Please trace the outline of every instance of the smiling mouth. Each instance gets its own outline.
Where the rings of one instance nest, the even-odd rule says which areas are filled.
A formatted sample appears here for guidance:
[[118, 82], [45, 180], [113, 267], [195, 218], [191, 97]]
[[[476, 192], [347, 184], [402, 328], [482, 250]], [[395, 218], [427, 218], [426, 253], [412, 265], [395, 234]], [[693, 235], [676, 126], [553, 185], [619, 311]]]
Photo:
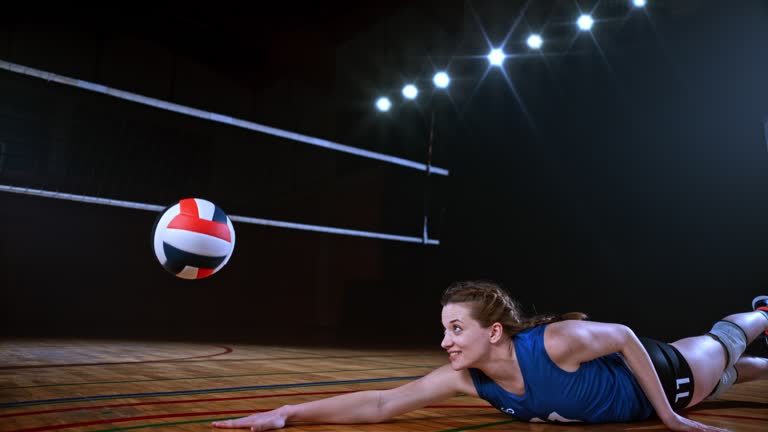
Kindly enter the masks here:
[[450, 352], [449, 355], [449, 359], [452, 360], [456, 358], [457, 358], [460, 353], [461, 352]]

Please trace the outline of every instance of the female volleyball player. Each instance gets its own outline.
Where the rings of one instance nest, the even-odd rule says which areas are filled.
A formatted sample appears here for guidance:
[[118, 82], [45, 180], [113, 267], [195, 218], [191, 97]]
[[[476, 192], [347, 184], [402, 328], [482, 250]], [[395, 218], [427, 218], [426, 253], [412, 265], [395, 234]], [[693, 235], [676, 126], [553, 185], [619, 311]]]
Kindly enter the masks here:
[[762, 295], [753, 301], [753, 311], [731, 315], [716, 323], [708, 334], [683, 339], [670, 344], [639, 338], [625, 325], [586, 321], [581, 313], [552, 316], [523, 317], [517, 304], [496, 284], [485, 282], [462, 282], [451, 285], [443, 295], [442, 323], [445, 329], [442, 347], [448, 352], [449, 363], [414, 381], [396, 388], [378, 391], [364, 391], [280, 408], [235, 420], [213, 422], [214, 426], [224, 428], [250, 428], [255, 431], [269, 430], [297, 422], [340, 424], [381, 422], [404, 413], [462, 393], [485, 399], [499, 410], [524, 421], [540, 422], [627, 422], [646, 419], [655, 414], [670, 429], [676, 431], [723, 431], [680, 416], [676, 411], [695, 405], [707, 398], [715, 398], [733, 384], [768, 377], [768, 361], [762, 358], [742, 356], [748, 344], [768, 329], [768, 297]]

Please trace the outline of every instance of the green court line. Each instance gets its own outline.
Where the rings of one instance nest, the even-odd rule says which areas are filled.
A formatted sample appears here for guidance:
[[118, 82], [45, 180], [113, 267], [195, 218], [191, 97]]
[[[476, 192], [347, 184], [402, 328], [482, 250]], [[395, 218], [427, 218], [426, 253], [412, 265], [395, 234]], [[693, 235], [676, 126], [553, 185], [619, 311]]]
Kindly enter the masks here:
[[344, 372], [373, 371], [382, 370], [390, 370], [408, 368], [413, 368], [432, 369], [438, 366], [419, 366], [403, 365], [403, 367], [374, 368], [366, 369], [334, 370], [321, 371], [299, 372], [266, 373], [256, 374], [247, 374], [197, 377], [181, 378], [150, 379], [140, 380], [114, 381], [89, 382], [73, 383], [47, 384], [11, 387], [0, 387], [0, 390], [7, 390], [33, 388], [47, 387], [95, 385], [104, 384], [122, 384], [146, 382], [156, 382], [167, 381], [188, 380], [232, 378], [286, 375], [309, 374]]

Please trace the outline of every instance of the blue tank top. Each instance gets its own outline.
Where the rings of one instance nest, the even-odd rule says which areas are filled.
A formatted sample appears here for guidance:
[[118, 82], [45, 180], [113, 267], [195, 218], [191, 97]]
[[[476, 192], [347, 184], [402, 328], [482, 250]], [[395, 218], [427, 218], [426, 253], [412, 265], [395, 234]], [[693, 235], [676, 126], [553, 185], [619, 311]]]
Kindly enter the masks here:
[[516, 354], [524, 381], [525, 395], [519, 396], [509, 393], [478, 369], [468, 369], [479, 395], [499, 410], [525, 421], [538, 422], [570, 422], [574, 421], [595, 423], [614, 422], [625, 422], [645, 419], [654, 413], [653, 408], [636, 379], [619, 354], [610, 354], [581, 364], [576, 372], [563, 371], [551, 359], [544, 348], [544, 331], [547, 325], [541, 325], [520, 333], [513, 338]]

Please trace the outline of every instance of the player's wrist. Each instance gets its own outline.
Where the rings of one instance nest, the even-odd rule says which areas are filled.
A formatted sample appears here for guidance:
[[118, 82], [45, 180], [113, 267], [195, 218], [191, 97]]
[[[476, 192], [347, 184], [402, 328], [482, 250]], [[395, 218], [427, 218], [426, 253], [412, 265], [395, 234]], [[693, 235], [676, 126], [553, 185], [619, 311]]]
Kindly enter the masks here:
[[295, 418], [297, 413], [297, 409], [295, 405], [284, 405], [276, 410], [276, 414], [278, 414], [286, 423]]
[[679, 421], [679, 417], [677, 413], [671, 410], [667, 411], [669, 412], [661, 413], [657, 413], [657, 414], [659, 418], [664, 424], [668, 426], [677, 424]]

